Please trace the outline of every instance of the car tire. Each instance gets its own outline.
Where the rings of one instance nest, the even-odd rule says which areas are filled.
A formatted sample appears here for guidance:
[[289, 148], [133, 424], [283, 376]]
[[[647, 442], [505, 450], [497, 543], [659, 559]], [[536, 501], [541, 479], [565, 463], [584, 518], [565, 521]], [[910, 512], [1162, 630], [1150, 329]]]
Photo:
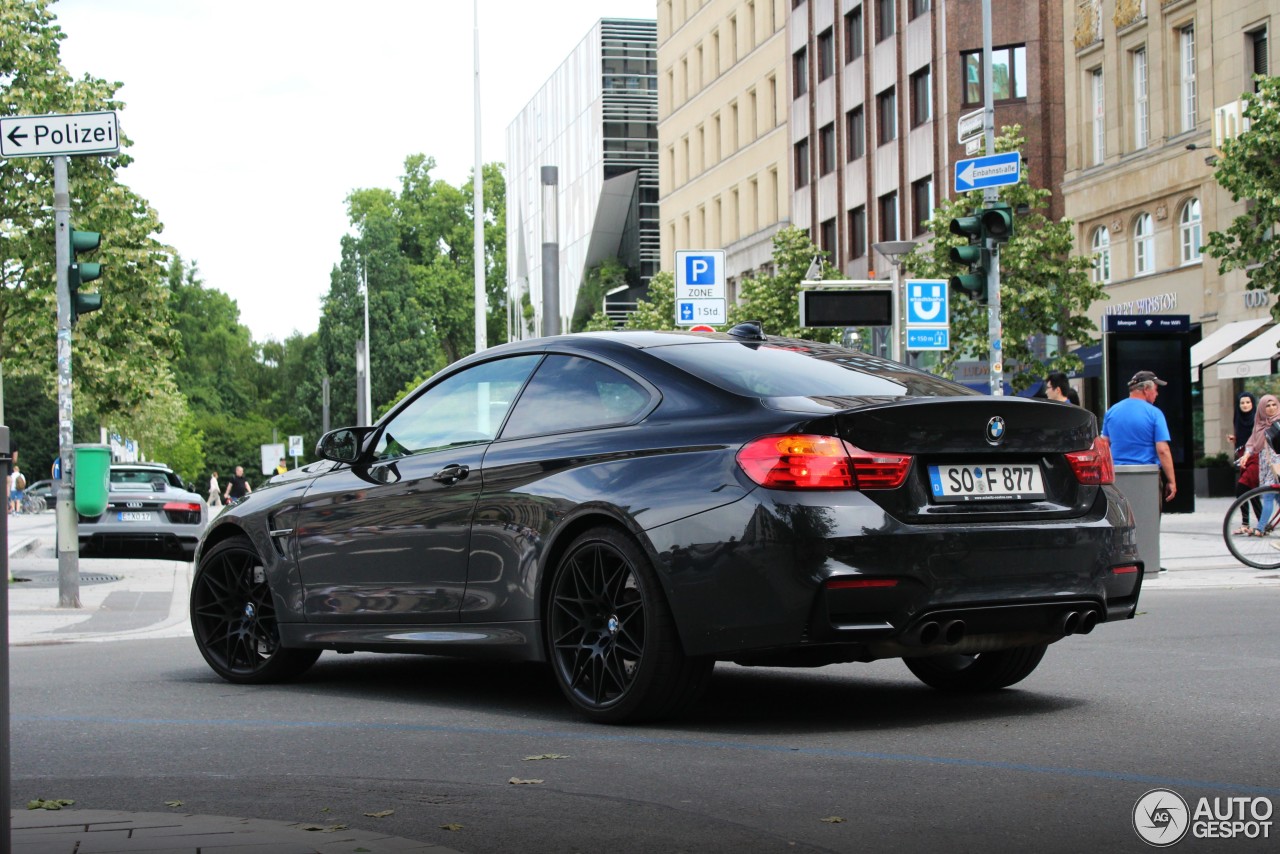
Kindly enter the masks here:
[[546, 617], [548, 655], [557, 683], [572, 705], [590, 720], [603, 723], [631, 723], [677, 715], [696, 702], [715, 663], [712, 659], [685, 655], [672, 616], [652, 564], [634, 540], [618, 529], [598, 526], [575, 538], [553, 573]]
[[281, 642], [274, 599], [266, 581], [263, 563], [246, 537], [233, 537], [218, 543], [204, 553], [194, 576], [190, 601], [191, 624], [198, 648], [209, 666], [226, 681], [239, 684], [262, 684], [288, 680], [306, 671], [319, 658], [320, 650], [285, 648]]
[[904, 662], [910, 671], [925, 684], [939, 690], [961, 692], [991, 691], [1010, 686], [1022, 680], [1035, 670], [1047, 650], [1047, 643], [971, 655], [953, 654], [905, 658]]

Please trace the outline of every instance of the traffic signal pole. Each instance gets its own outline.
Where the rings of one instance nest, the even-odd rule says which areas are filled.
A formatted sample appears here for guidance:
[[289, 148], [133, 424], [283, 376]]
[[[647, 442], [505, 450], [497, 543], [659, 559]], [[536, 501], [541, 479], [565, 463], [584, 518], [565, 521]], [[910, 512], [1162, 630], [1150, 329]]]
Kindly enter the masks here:
[[61, 484], [56, 505], [59, 607], [80, 608], [78, 557], [78, 520], [74, 503], [73, 452], [74, 444], [72, 386], [72, 296], [70, 292], [69, 279], [72, 254], [68, 173], [69, 156], [53, 156], [57, 314], [58, 424]]
[[[990, 256], [990, 263], [987, 269], [987, 295], [989, 351], [988, 360], [989, 370], [989, 394], [1003, 396], [1002, 333], [1000, 302], [1000, 243], [989, 238], [984, 241]], [[982, 0], [984, 115], [985, 154], [994, 155], [994, 117], [992, 71], [992, 17], [991, 0]], [[990, 207], [999, 200], [997, 188], [987, 187], [984, 191], [984, 207]]]

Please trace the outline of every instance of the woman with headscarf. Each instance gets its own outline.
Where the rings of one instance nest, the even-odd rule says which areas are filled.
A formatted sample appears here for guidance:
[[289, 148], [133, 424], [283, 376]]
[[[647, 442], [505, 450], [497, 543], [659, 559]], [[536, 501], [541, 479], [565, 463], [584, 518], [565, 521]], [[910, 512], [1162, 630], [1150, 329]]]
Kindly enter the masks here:
[[[1277, 457], [1266, 437], [1267, 429], [1280, 418], [1280, 399], [1271, 394], [1265, 394], [1259, 400], [1252, 430], [1241, 459], [1243, 468], [1251, 458], [1257, 459], [1259, 486], [1274, 486], [1277, 482]], [[1261, 511], [1258, 515], [1255, 525], [1248, 533], [1253, 536], [1264, 536], [1273, 512], [1275, 495], [1270, 493], [1263, 497]]]
[[[1233, 421], [1234, 432], [1226, 437], [1229, 442], [1233, 443], [1235, 451], [1234, 456], [1239, 466], [1239, 473], [1235, 494], [1237, 498], [1258, 485], [1257, 457], [1253, 457], [1246, 461], [1242, 457], [1247, 442], [1252, 434], [1257, 412], [1257, 401], [1252, 393], [1246, 391], [1239, 393]], [[1247, 535], [1251, 529], [1250, 522], [1250, 505], [1255, 516], [1261, 515], [1261, 499], [1256, 499], [1241, 506], [1241, 525], [1233, 533], [1237, 535]]]

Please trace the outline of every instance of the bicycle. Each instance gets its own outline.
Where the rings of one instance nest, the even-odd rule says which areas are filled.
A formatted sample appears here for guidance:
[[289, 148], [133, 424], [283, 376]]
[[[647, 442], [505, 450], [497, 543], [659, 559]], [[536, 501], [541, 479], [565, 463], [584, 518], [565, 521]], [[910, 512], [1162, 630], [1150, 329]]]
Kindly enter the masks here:
[[[1223, 521], [1223, 536], [1229, 551], [1237, 559], [1246, 565], [1259, 569], [1280, 569], [1280, 484], [1258, 486], [1238, 497], [1229, 508]], [[1262, 528], [1252, 527], [1249, 534], [1235, 534], [1234, 530], [1240, 517], [1241, 507], [1248, 502], [1259, 501], [1268, 494], [1275, 496], [1271, 515]], [[1251, 504], [1251, 514], [1255, 514], [1258, 521], [1262, 521], [1259, 506]]]
[[30, 514], [37, 514], [42, 512], [47, 509], [47, 504], [44, 498], [40, 496], [24, 495], [20, 502], [19, 509], [21, 513]]

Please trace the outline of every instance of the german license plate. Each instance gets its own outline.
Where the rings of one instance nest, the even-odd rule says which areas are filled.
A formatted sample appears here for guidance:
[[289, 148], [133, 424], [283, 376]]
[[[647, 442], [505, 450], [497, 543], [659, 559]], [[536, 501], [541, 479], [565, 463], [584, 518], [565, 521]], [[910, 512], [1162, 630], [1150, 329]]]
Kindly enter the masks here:
[[123, 511], [119, 513], [119, 521], [124, 522], [148, 522], [152, 521], [152, 514], [148, 512], [135, 512]]
[[930, 465], [929, 470], [932, 494], [936, 502], [970, 502], [1004, 500], [1026, 500], [1041, 499], [1045, 497], [1041, 472], [1038, 463], [1010, 464]]

